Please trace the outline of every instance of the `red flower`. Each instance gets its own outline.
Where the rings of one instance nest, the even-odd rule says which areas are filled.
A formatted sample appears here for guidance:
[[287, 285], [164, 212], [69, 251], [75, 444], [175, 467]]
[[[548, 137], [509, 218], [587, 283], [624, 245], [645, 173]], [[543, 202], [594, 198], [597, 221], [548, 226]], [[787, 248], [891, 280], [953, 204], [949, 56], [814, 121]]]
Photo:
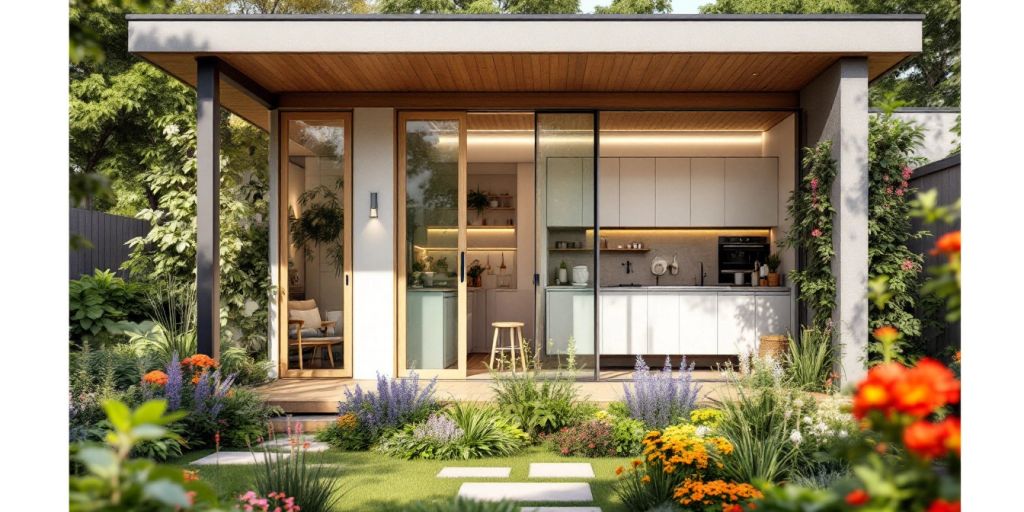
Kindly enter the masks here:
[[928, 507], [927, 512], [960, 512], [961, 508], [960, 501], [954, 501], [952, 502], [941, 499], [937, 499]]
[[894, 384], [893, 391], [896, 398], [896, 407], [901, 411], [914, 416], [922, 417], [947, 404], [959, 402], [960, 384], [951, 371], [939, 362], [929, 358], [923, 358], [916, 366], [906, 372], [905, 378]]
[[[870, 369], [866, 379], [859, 383], [854, 399], [853, 413], [858, 419], [862, 419], [870, 410], [881, 410], [889, 414], [894, 398], [892, 389], [895, 383], [903, 379], [907, 370], [901, 364], [892, 362], [876, 366]], [[878, 337], [878, 331], [885, 328], [876, 329], [876, 337]]]
[[854, 506], [860, 506], [865, 504], [871, 499], [867, 492], [862, 489], [857, 489], [847, 494], [845, 498], [845, 502], [849, 505]]
[[906, 428], [903, 433], [903, 441], [908, 450], [924, 459], [928, 460], [942, 456], [945, 452], [944, 439], [946, 429], [941, 425], [922, 420], [918, 420]]
[[943, 254], [953, 254], [961, 252], [961, 235], [960, 230], [948, 233], [939, 238], [934, 249], [930, 252], [934, 255]]

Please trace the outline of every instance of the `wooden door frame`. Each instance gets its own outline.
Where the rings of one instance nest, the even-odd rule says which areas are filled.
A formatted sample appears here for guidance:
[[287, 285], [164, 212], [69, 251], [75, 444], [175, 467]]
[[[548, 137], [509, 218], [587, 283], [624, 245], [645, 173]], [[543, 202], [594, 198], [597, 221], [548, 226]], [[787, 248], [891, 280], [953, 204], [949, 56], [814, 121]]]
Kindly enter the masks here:
[[457, 369], [414, 369], [417, 375], [425, 377], [454, 378], [466, 379], [468, 366], [467, 285], [464, 278], [464, 261], [467, 244], [466, 235], [467, 213], [466, 203], [467, 185], [467, 113], [463, 111], [399, 111], [395, 132], [397, 137], [396, 224], [397, 277], [396, 282], [396, 365], [398, 377], [406, 377], [410, 373], [406, 365], [407, 321], [407, 264], [405, 247], [407, 242], [406, 227], [406, 125], [408, 121], [425, 120], [455, 120], [459, 122], [458, 185], [457, 197], [458, 211], [458, 254], [456, 263], [459, 267], [457, 282], [457, 295], [458, 311], [457, 316], [458, 348]]
[[[279, 280], [278, 306], [279, 374], [281, 378], [297, 378], [320, 377], [351, 378], [353, 374], [353, 292], [354, 278], [352, 270], [353, 238], [352, 221], [353, 217], [352, 154], [352, 111], [325, 112], [290, 111], [280, 113], [279, 160], [278, 176], [279, 206], [278, 275], [282, 276]], [[290, 245], [288, 196], [289, 160], [288, 146], [289, 136], [289, 123], [294, 120], [325, 121], [342, 121], [344, 125], [344, 159], [342, 207], [343, 211], [343, 312], [342, 319], [343, 353], [340, 369], [289, 369], [288, 312], [288, 257]]]

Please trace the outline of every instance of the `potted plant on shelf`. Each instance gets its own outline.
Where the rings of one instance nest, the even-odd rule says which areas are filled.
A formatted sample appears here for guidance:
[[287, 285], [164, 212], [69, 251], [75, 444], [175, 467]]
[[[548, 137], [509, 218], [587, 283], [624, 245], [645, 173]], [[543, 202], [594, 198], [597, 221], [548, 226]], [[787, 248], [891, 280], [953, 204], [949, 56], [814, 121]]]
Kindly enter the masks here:
[[469, 278], [468, 287], [482, 287], [482, 274], [484, 271], [484, 267], [480, 264], [479, 260], [474, 260], [467, 271], [467, 274]]
[[434, 283], [433, 284], [434, 273], [433, 269], [434, 259], [432, 256], [426, 256], [422, 261], [423, 268], [422, 279], [423, 277], [424, 286], [428, 287], [432, 287]]
[[424, 286], [421, 279], [424, 268], [423, 263], [417, 260], [414, 260], [411, 265], [412, 275], [412, 285], [415, 289]]
[[781, 264], [781, 259], [778, 253], [773, 253], [768, 256], [766, 261], [769, 271], [767, 278], [768, 282], [768, 286], [780, 286], [781, 284], [780, 274], [777, 272]]
[[479, 190], [479, 187], [477, 190], [468, 192], [467, 199], [467, 208], [471, 208], [477, 210], [477, 215], [476, 224], [479, 225], [482, 221], [482, 214], [485, 208], [487, 208], [489, 204], [489, 199], [487, 195]]
[[447, 257], [439, 257], [434, 263], [434, 269], [437, 275], [435, 277], [439, 277], [439, 284], [447, 284], [447, 280], [449, 276], [449, 268], [447, 260]]

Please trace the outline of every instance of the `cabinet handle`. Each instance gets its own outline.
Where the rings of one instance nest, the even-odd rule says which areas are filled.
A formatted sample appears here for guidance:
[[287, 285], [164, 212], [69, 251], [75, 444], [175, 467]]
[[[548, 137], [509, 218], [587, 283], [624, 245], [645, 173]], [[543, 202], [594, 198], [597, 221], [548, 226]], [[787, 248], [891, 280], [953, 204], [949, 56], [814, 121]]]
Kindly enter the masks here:
[[465, 250], [460, 253], [460, 282], [465, 282]]

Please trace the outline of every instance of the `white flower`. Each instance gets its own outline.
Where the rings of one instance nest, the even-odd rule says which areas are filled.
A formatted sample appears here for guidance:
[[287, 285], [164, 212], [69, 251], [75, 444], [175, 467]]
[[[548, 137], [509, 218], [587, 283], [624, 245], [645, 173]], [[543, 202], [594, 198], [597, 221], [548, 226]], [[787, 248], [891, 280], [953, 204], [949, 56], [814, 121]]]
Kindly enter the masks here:
[[702, 425], [696, 428], [695, 432], [696, 436], [700, 437], [704, 437], [710, 432], [710, 428], [706, 426]]
[[784, 418], [787, 420], [792, 416], [793, 412], [792, 410], [786, 410], [784, 413]]
[[163, 130], [164, 135], [169, 137], [170, 136], [177, 135], [181, 129], [175, 124], [170, 124], [165, 126]]
[[797, 445], [799, 445], [801, 442], [803, 438], [799, 430], [793, 430], [789, 437], [790, 441]]
[[798, 398], [793, 401], [793, 406], [797, 408], [802, 408], [804, 405], [803, 399]]
[[840, 430], [838, 434], [838, 437], [843, 438], [845, 439], [848, 435], [847, 431], [845, 430]]
[[823, 421], [819, 421], [819, 422], [815, 427], [818, 431], [824, 433], [828, 431], [828, 427]]
[[804, 416], [802, 419], [803, 423], [804, 423], [808, 425], [812, 424], [813, 422], [812, 418], [809, 416]]

